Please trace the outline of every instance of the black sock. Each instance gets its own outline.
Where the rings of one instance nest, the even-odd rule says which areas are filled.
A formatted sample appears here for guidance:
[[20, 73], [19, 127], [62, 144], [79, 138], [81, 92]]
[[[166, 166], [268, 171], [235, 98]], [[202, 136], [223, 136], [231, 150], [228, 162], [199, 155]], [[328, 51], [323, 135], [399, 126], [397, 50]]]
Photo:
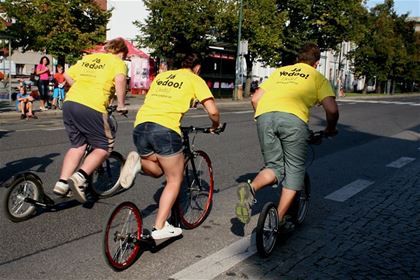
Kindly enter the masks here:
[[80, 169], [79, 168], [78, 172], [83, 175], [83, 176], [86, 180], [88, 177], [88, 175], [84, 170]]
[[68, 181], [63, 179], [59, 179], [59, 182], [61, 182], [65, 184], [68, 184]]

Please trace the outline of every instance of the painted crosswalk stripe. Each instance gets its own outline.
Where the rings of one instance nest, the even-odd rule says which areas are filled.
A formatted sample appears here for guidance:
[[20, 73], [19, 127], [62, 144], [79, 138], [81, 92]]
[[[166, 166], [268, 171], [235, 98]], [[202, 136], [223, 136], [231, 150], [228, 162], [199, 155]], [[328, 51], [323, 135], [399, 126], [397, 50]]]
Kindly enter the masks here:
[[62, 130], [66, 129], [63, 127], [53, 127], [51, 128], [47, 128], [43, 130], [49, 131]]
[[194, 280], [198, 279], [203, 280], [213, 279], [218, 275], [229, 269], [235, 265], [256, 253], [255, 238], [255, 233], [239, 240], [219, 251], [182, 270], [171, 276], [170, 279], [179, 280]]
[[241, 114], [254, 113], [254, 111], [253, 110], [250, 110], [246, 111], [242, 111], [232, 112], [232, 114]]
[[374, 183], [374, 181], [360, 179], [357, 180], [341, 188], [326, 196], [325, 195], [325, 199], [334, 200], [334, 201], [343, 202], [350, 198]]
[[361, 103], [380, 104], [387, 104], [400, 105], [419, 106], [420, 106], [420, 104], [412, 102], [408, 102], [392, 101], [371, 100], [354, 100], [352, 99], [342, 100], [340, 98], [339, 102], [345, 102], [354, 104], [355, 103]]
[[392, 162], [385, 166], [388, 166], [386, 167], [400, 168], [415, 160], [415, 158], [407, 157], [402, 157], [397, 160]]

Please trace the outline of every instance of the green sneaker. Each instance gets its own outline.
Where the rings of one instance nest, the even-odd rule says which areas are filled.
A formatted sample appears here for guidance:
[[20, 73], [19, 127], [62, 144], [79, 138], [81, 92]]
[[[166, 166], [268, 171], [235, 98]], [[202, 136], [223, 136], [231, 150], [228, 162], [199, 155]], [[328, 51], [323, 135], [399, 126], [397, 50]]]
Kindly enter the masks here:
[[293, 230], [295, 227], [294, 223], [290, 220], [293, 218], [289, 215], [285, 215], [281, 221], [279, 221], [279, 227], [285, 229], [283, 230], [289, 231]]
[[235, 208], [235, 213], [237, 217], [241, 222], [245, 224], [249, 223], [251, 216], [251, 208], [256, 202], [255, 195], [249, 182], [240, 183], [237, 187], [237, 193], [239, 200]]

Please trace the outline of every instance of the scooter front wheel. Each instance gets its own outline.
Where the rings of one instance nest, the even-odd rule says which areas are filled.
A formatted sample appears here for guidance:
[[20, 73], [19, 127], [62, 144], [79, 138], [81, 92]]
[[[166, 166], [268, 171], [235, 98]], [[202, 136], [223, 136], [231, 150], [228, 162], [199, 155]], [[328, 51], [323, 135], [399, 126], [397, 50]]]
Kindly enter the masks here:
[[274, 203], [270, 202], [265, 204], [259, 216], [259, 217], [256, 229], [256, 240], [257, 250], [260, 256], [264, 258], [269, 256], [272, 252], [275, 246], [277, 239], [279, 228], [279, 221], [278, 217], [277, 208]]
[[3, 205], [5, 212], [10, 220], [14, 222], [20, 222], [28, 219], [36, 213], [36, 207], [34, 203], [30, 203], [30, 201], [41, 201], [43, 198], [43, 192], [42, 187], [40, 181], [35, 178], [31, 176], [20, 176], [13, 181], [8, 188], [6, 194], [4, 198]]
[[140, 246], [139, 242], [142, 238], [143, 225], [141, 213], [137, 206], [133, 202], [126, 201], [113, 208], [107, 219], [103, 232], [103, 254], [106, 262], [112, 268], [117, 271], [121, 271], [126, 269], [134, 263], [139, 256]]

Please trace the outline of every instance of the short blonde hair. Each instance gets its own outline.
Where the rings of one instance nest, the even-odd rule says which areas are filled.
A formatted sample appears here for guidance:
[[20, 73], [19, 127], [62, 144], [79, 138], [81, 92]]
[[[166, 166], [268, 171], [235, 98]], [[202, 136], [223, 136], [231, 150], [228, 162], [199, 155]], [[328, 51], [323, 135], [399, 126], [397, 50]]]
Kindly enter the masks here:
[[125, 40], [122, 38], [116, 38], [105, 43], [104, 49], [107, 53], [111, 53], [114, 54], [123, 53], [124, 57], [123, 55], [124, 59], [127, 55], [128, 53], [128, 48], [125, 43]]

